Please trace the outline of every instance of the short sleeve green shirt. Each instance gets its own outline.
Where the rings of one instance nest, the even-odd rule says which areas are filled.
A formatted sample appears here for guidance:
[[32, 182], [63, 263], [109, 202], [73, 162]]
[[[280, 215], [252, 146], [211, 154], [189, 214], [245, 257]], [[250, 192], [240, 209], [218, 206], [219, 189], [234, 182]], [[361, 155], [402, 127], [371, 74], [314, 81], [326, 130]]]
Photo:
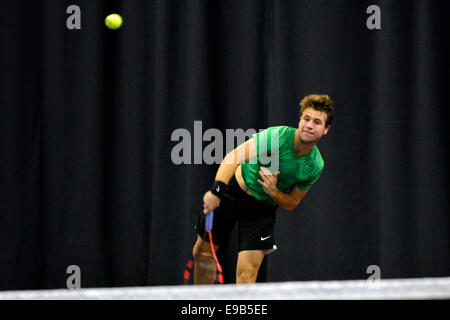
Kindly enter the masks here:
[[296, 128], [285, 126], [268, 127], [267, 129], [253, 135], [255, 141], [257, 152], [257, 157], [241, 165], [243, 178], [248, 189], [254, 195], [256, 199], [272, 205], [276, 205], [272, 198], [265, 192], [257, 180], [261, 178], [258, 172], [261, 166], [268, 168], [273, 173], [280, 171], [277, 182], [277, 188], [284, 193], [289, 193], [296, 184], [302, 190], [307, 190], [317, 181], [321, 174], [324, 166], [324, 162], [317, 146], [314, 146], [308, 154], [303, 156], [298, 156], [294, 148], [294, 141]]

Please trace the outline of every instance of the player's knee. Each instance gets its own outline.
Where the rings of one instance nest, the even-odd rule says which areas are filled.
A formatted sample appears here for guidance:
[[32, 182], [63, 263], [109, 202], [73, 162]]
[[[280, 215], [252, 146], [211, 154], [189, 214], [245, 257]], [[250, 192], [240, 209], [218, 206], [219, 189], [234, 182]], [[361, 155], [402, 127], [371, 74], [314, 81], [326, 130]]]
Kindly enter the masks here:
[[237, 283], [255, 283], [256, 281], [257, 276], [258, 272], [258, 269], [254, 268], [247, 268], [239, 270], [238, 269], [236, 280]]
[[202, 238], [198, 237], [196, 242], [193, 248], [192, 253], [194, 260], [198, 258], [201, 254], [201, 252], [205, 252], [205, 251], [209, 252], [210, 251], [209, 246]]
[[196, 244], [198, 243], [196, 243], [193, 248], [192, 252], [192, 256], [194, 259], [194, 260], [198, 258], [200, 251], [200, 249], [198, 245]]

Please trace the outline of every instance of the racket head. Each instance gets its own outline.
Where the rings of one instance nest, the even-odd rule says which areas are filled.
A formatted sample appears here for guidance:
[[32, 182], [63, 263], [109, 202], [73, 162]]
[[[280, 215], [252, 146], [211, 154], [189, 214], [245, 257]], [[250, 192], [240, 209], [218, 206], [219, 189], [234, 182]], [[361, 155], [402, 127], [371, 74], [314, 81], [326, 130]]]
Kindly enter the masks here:
[[[204, 235], [203, 239], [209, 243], [211, 249], [211, 253], [207, 252], [200, 252], [201, 257], [197, 263], [195, 268], [201, 268], [206, 274], [211, 279], [212, 283], [219, 283], [223, 284], [224, 280], [222, 268], [218, 260], [214, 247], [213, 239], [211, 233], [213, 226], [214, 212], [212, 211], [205, 216], [205, 220]], [[185, 270], [183, 274], [184, 284], [193, 284], [194, 272], [194, 267], [195, 261], [191, 257], [188, 261], [185, 267]]]
[[[196, 263], [193, 258], [189, 259], [185, 266], [185, 269], [183, 275], [183, 281], [184, 285], [194, 285], [194, 274], [195, 268], [199, 268], [204, 276], [204, 279], [208, 279], [206, 284], [223, 284], [224, 280], [222, 268], [219, 262], [216, 260], [215, 255], [208, 252], [200, 252], [200, 259], [199, 257]], [[196, 265], [194, 269], [195, 263]]]

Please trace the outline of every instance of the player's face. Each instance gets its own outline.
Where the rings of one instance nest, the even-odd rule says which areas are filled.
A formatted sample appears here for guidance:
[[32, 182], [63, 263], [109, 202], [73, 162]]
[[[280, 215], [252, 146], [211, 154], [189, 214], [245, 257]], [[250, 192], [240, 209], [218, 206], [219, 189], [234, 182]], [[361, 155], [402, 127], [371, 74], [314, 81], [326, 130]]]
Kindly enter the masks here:
[[299, 137], [301, 141], [306, 143], [318, 141], [321, 137], [327, 133], [330, 127], [325, 127], [327, 116], [325, 112], [319, 111], [312, 108], [305, 109], [299, 122]]

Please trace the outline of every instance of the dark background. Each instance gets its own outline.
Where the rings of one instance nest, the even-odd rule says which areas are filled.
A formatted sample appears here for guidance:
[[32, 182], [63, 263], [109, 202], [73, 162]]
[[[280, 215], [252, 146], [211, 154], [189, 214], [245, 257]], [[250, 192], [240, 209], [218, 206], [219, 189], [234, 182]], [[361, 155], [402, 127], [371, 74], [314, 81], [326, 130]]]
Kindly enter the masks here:
[[[194, 121], [202, 121], [203, 132], [207, 129], [258, 129], [276, 125], [297, 126], [299, 100], [309, 93], [327, 93], [334, 99], [336, 111], [332, 130], [318, 144], [325, 162], [324, 173], [294, 212], [278, 211], [276, 230], [278, 250], [265, 259], [258, 281], [288, 281], [368, 279], [367, 266], [379, 265], [382, 278], [436, 277], [449, 275], [449, 136], [448, 121], [449, 65], [449, 1], [361, 1], [357, 0], [235, 1], [136, 1], [25, 1], [1, 0], [0, 13], [0, 289], [66, 288], [67, 266], [78, 265], [81, 269], [81, 287], [176, 285], [182, 283], [182, 273], [195, 239], [194, 225], [204, 192], [211, 187], [218, 165], [197, 164], [173, 165], [171, 133], [181, 127], [193, 133]], [[237, 234], [220, 254], [227, 282], [234, 282]], [[66, 29], [67, 7], [73, 3], [81, 7], [81, 30]], [[366, 8], [373, 3], [381, 7], [381, 30], [368, 30]], [[104, 26], [105, 15], [116, 12], [124, 16], [124, 26], [113, 32]]]

